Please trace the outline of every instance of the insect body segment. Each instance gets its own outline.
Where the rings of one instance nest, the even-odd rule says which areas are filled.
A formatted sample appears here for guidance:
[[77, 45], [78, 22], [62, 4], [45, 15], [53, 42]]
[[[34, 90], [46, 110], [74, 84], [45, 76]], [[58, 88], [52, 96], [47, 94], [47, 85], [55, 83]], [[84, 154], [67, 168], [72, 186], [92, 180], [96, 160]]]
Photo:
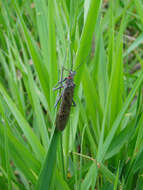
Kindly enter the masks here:
[[[65, 82], [65, 84], [60, 86], [62, 87], [60, 88], [64, 88], [63, 89], [62, 93], [60, 97], [56, 103], [55, 105], [57, 105], [61, 98], [61, 103], [56, 117], [56, 121], [55, 126], [56, 124], [56, 130], [59, 131], [63, 131], [66, 126], [69, 116], [72, 104], [72, 102], [75, 106], [74, 100], [73, 102], [73, 97], [75, 85], [73, 81], [75, 73], [75, 71], [70, 71], [69, 76], [64, 79], [61, 83], [61, 85], [64, 80]], [[61, 87], [57, 88], [58, 89]], [[55, 88], [54, 90], [56, 90]]]

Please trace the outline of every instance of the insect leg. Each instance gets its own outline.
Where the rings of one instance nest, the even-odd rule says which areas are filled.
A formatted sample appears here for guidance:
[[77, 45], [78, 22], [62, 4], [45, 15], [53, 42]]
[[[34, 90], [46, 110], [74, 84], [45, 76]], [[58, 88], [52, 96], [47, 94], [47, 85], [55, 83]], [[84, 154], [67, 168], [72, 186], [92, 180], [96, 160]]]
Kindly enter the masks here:
[[[60, 84], [62, 84], [66, 79], [67, 81], [67, 78], [63, 78], [65, 79], [58, 81], [58, 82], [55, 86], [55, 87], [59, 85]], [[54, 87], [54, 89], [55, 89], [55, 88]]]
[[61, 87], [53, 88], [54, 91], [60, 89], [64, 87], [65, 86], [59, 86]]
[[74, 106], [75, 108], [76, 104], [72, 98], [72, 104], [73, 102], [72, 106]]
[[63, 95], [64, 91], [64, 89], [61, 94], [56, 101], [55, 106], [54, 104], [55, 109], [58, 104]]
[[57, 98], [55, 105], [54, 106], [54, 108], [56, 108], [62, 96], [62, 94], [59, 98], [58, 96], [58, 100]]

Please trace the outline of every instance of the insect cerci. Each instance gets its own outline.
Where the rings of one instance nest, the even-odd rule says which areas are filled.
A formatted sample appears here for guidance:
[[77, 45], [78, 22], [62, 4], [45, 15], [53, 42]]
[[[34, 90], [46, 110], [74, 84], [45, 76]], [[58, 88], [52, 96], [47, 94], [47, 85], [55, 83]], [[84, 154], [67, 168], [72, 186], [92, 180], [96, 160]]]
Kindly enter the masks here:
[[[55, 123], [57, 132], [58, 131], [63, 131], [66, 126], [69, 116], [72, 104], [75, 106], [75, 104], [73, 100], [74, 89], [75, 87], [74, 81], [74, 77], [76, 73], [75, 71], [70, 71], [68, 77], [64, 78], [65, 79], [60, 81], [57, 83], [61, 85], [57, 88], [54, 88], [54, 90], [60, 89], [63, 88], [63, 92], [62, 90], [61, 95], [58, 99], [55, 105], [55, 108], [60, 100], [61, 98], [61, 103], [56, 117], [56, 121]], [[63, 83], [64, 81], [64, 85]]]

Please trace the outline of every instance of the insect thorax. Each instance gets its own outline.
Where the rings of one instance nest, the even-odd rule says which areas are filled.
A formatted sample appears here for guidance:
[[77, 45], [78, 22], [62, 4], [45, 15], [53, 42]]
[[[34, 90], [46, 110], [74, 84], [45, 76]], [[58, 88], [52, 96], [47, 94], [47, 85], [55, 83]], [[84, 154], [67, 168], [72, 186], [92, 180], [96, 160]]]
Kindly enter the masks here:
[[75, 87], [75, 85], [73, 81], [73, 79], [67, 79], [66, 84], [67, 89], [69, 87]]

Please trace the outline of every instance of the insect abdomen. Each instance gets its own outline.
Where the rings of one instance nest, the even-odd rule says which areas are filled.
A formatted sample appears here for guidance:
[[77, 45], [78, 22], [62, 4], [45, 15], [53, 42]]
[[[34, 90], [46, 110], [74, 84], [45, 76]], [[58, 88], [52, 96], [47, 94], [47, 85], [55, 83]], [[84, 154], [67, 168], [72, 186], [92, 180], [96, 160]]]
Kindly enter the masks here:
[[59, 110], [57, 114], [56, 121], [56, 130], [60, 131], [64, 130], [65, 127], [67, 123], [69, 116], [72, 103], [73, 98], [74, 86], [70, 86], [72, 87], [66, 87], [64, 90], [63, 97], [62, 95], [62, 100]]

